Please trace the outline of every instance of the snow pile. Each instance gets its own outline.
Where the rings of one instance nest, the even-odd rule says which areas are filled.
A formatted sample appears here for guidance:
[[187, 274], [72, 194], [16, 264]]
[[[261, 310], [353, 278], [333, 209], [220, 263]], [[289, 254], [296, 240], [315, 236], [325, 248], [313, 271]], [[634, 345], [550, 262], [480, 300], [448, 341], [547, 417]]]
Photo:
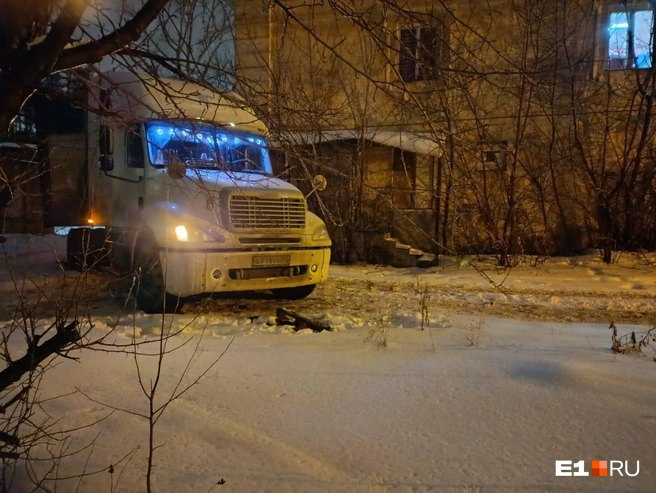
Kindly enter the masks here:
[[[654, 455], [656, 388], [653, 384], [653, 361], [610, 354], [608, 328], [596, 325], [568, 325], [485, 319], [480, 347], [467, 347], [464, 337], [472, 317], [455, 317], [451, 328], [434, 331], [435, 351], [427, 329], [390, 329], [387, 349], [367, 344], [366, 328], [292, 337], [260, 332], [237, 338], [223, 358], [182, 400], [174, 402], [157, 425], [154, 482], [158, 491], [194, 492], [209, 491], [220, 478], [227, 482], [221, 489], [240, 492], [275, 491], [311, 492], [440, 491], [650, 491], [656, 479]], [[45, 396], [78, 388], [85, 393], [49, 402], [45, 409], [68, 427], [78, 427], [108, 415], [111, 407], [144, 413], [148, 406], [139, 388], [133, 357], [86, 353], [80, 363], [66, 361], [48, 375], [42, 387]], [[75, 434], [74, 445], [96, 440], [86, 470], [106, 470], [82, 480], [82, 491], [110, 491], [107, 467], [115, 464], [114, 480], [122, 473], [118, 491], [142, 491], [148, 428], [144, 419], [117, 411], [100, 424]], [[634, 478], [555, 478], [554, 460], [576, 460], [640, 460], [641, 474]], [[166, 357], [165, 382], [176, 382], [191, 352], [186, 348]], [[197, 373], [225, 348], [228, 340], [206, 339], [194, 366]], [[60, 475], [79, 473], [88, 456], [62, 462]], [[78, 483], [61, 482], [57, 491], [74, 491]], [[152, 361], [140, 358], [140, 372], [152, 371]], [[132, 460], [118, 462], [129, 453]]]
[[[486, 260], [477, 262], [502, 289], [496, 288], [474, 268], [456, 260], [431, 270], [333, 266], [330, 279], [304, 301], [280, 303], [269, 295], [191, 300], [181, 315], [147, 316], [109, 295], [110, 278], [96, 272], [85, 278], [62, 270], [50, 250], [38, 239], [28, 247], [9, 246], [15, 258], [0, 275], [2, 332], [6, 333], [16, 296], [15, 278], [34, 281], [21, 287], [30, 300], [49, 295], [35, 315], [43, 325], [52, 322], [55, 300], [74, 300], [74, 288], [84, 286], [93, 292], [78, 310], [95, 326], [89, 335], [128, 347], [127, 353], [81, 352], [79, 361], [64, 360], [46, 373], [39, 390], [43, 411], [58, 428], [71, 430], [68, 450], [94, 445], [62, 461], [56, 470], [60, 477], [100, 472], [48, 486], [56, 491], [144, 491], [148, 436], [148, 404], [138, 378], [147, 389], [154, 380], [157, 358], [130, 354], [130, 343], [156, 340], [161, 331], [178, 333], [169, 343], [181, 348], [165, 356], [156, 403], [162, 404], [179, 383], [186, 386], [211, 366], [204, 378], [168, 407], [155, 427], [154, 489], [161, 492], [233, 491], [238, 492], [430, 492], [652, 491], [656, 480], [656, 414], [655, 355], [649, 350], [637, 357], [612, 354], [609, 322], [614, 319], [620, 334], [645, 329], [656, 317], [656, 267], [626, 253], [616, 265], [604, 266], [593, 254], [575, 259], [551, 259], [538, 266], [520, 266], [509, 273], [499, 271]], [[555, 460], [579, 461], [604, 460], [641, 461], [637, 477], [555, 477]], [[317, 333], [275, 324], [276, 308], [282, 306], [330, 325], [334, 331]], [[20, 477], [15, 491], [28, 490], [26, 478]]]

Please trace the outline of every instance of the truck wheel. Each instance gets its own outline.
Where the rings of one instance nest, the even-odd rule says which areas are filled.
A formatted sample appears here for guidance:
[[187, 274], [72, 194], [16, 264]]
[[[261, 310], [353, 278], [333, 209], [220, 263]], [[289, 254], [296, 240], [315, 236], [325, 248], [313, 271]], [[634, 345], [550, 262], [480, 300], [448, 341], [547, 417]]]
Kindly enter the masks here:
[[137, 307], [149, 314], [164, 313], [174, 313], [182, 307], [183, 300], [166, 292], [163, 272], [158, 249], [152, 240], [139, 244], [135, 253], [134, 268]]
[[294, 300], [298, 300], [303, 299], [307, 297], [315, 290], [316, 284], [302, 286], [289, 288], [284, 288], [272, 289], [273, 295], [278, 299]]
[[67, 235], [67, 264], [69, 268], [80, 272], [107, 262], [108, 258], [107, 237], [107, 231], [103, 228], [94, 229], [88, 228], [72, 228]]

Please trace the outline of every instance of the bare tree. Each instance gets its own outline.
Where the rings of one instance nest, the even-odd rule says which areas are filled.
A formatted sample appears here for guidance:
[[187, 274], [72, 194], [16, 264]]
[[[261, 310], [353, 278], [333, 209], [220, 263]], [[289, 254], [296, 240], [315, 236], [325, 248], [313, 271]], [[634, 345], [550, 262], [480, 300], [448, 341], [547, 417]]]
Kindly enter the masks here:
[[[22, 271], [21, 263], [4, 237], [0, 237], [3, 254], [0, 277], [14, 286], [13, 304], [0, 307], [3, 320], [1, 346], [3, 368], [0, 372], [0, 458], [3, 464], [0, 491], [12, 490], [17, 464], [23, 464], [26, 476], [39, 488], [52, 480], [58, 480], [58, 463], [80, 451], [69, 449], [69, 436], [76, 430], [64, 430], [45, 410], [40, 388], [44, 375], [64, 359], [77, 359], [80, 350], [129, 351], [129, 347], [106, 341], [109, 334], [95, 331], [92, 304], [98, 296], [107, 298], [106, 287], [93, 271], [95, 265], [103, 261], [104, 252], [87, 243], [80, 263], [86, 267], [81, 275], [67, 274], [62, 261], [59, 270], [36, 279]], [[114, 55], [120, 63], [136, 71], [135, 57], [154, 62], [174, 73], [201, 77], [213, 71], [215, 84], [224, 83], [226, 66], [217, 59], [203, 65], [193, 56], [210, 36], [197, 39], [198, 12], [210, 19], [221, 19], [210, 14], [196, 2], [179, 2], [169, 11], [165, 11], [167, 0], [150, 0], [130, 6], [123, 3], [117, 17], [100, 2], [54, 0], [22, 3], [0, 2], [0, 87], [7, 93], [0, 105], [0, 121], [3, 136], [27, 99], [37, 90], [50, 96], [68, 97], [70, 102], [86, 107], [86, 91], [73, 95], [55, 74], [99, 62], [107, 55]], [[0, 188], [5, 196], [0, 205], [4, 216], [7, 205], [18, 196], [27, 196], [30, 184], [47, 175], [42, 166], [46, 161], [40, 153], [37, 157], [19, 158], [32, 164], [15, 173], [10, 167], [11, 160], [3, 160], [0, 167]], [[149, 40], [156, 36], [157, 29], [146, 30], [159, 17], [159, 26], [177, 19], [174, 32], [167, 35], [172, 45], [178, 39], [178, 50], [174, 55], [147, 51], [148, 43], [136, 43], [142, 34], [147, 33]], [[172, 350], [166, 343], [179, 333], [164, 330], [158, 340], [158, 376], [164, 355]], [[15, 144], [20, 152], [42, 152], [40, 146]], [[216, 54], [216, 42], [210, 41], [199, 55]], [[168, 401], [151, 412], [151, 427], [167, 405]], [[89, 72], [76, 71], [74, 78], [87, 85]], [[172, 399], [178, 399], [189, 387], [178, 385]], [[153, 441], [147, 475], [150, 491]], [[135, 357], [141, 344], [129, 345]], [[117, 314], [117, 323], [128, 308], [124, 306]], [[177, 32], [195, 33], [196, 38], [185, 37]], [[155, 399], [156, 384], [150, 391], [149, 398]], [[205, 72], [192, 72], [191, 67], [202, 67]], [[212, 32], [212, 26], [204, 24], [204, 29]], [[215, 39], [223, 38], [220, 32], [214, 33]]]
[[4, 95], [0, 104], [0, 129], [5, 133], [26, 100], [39, 86], [42, 80], [54, 73], [88, 64], [100, 62], [106, 55], [117, 52], [136, 41], [167, 4], [169, 0], [146, 0], [134, 14], [121, 25], [97, 38], [88, 39], [79, 43], [74, 43], [74, 34], [84, 25], [83, 16], [91, 6], [91, 0], [30, 0], [23, 2], [3, 0], [0, 5], [0, 89]]

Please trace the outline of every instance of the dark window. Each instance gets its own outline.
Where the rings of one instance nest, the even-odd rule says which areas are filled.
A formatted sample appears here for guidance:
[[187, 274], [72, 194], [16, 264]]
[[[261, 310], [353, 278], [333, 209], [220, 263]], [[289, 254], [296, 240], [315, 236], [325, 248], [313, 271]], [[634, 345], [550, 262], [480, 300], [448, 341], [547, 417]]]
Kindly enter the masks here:
[[9, 128], [9, 134], [15, 135], [35, 137], [37, 132], [36, 124], [35, 124], [34, 120], [30, 115], [26, 114], [21, 109], [21, 111], [12, 122]]
[[126, 131], [126, 162], [128, 167], [135, 168], [144, 168], [144, 150], [140, 126], [136, 126]]
[[402, 171], [413, 174], [416, 167], [416, 154], [398, 148], [394, 148], [393, 165], [393, 171]]
[[610, 70], [640, 68], [652, 68], [653, 22], [653, 10], [626, 11], [610, 13], [608, 28], [608, 66]]
[[416, 58], [417, 46], [417, 42], [416, 31], [413, 29], [402, 29], [400, 39], [401, 43], [400, 50], [399, 72], [402, 80], [407, 82], [416, 80], [416, 68], [417, 62]]
[[101, 109], [103, 109], [107, 111], [111, 111], [112, 107], [111, 89], [101, 89], [100, 92], [100, 101]]
[[493, 151], [483, 151], [484, 153], [484, 162], [489, 162], [496, 163], [497, 161], [497, 153]]
[[433, 80], [437, 78], [440, 61], [444, 55], [443, 45], [440, 36], [441, 29], [433, 27], [423, 27], [419, 28], [405, 28], [400, 30], [400, 48], [399, 71], [402, 81], [409, 82], [424, 80]]
[[507, 141], [498, 141], [496, 142], [492, 142], [484, 143], [481, 152], [481, 159], [477, 166], [477, 171], [503, 171], [506, 169], [507, 149]]
[[275, 176], [279, 176], [284, 173], [288, 172], [288, 164], [285, 152], [279, 149], [269, 149], [269, 154], [273, 172]]

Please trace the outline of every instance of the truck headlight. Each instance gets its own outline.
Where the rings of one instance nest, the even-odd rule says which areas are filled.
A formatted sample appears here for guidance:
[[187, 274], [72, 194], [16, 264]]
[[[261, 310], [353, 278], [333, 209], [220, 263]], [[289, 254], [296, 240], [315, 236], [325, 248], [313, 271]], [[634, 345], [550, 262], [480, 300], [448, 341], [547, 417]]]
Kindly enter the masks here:
[[175, 233], [177, 241], [184, 242], [190, 241], [189, 240], [189, 235], [187, 229], [184, 225], [179, 225], [175, 227]]
[[201, 229], [185, 225], [177, 225], [174, 229], [175, 239], [180, 242], [207, 242], [218, 241], [222, 242], [226, 240], [221, 234], [212, 234]]
[[313, 241], [321, 241], [330, 240], [329, 235], [327, 229], [325, 225], [321, 225], [316, 227], [313, 233], [312, 238]]

